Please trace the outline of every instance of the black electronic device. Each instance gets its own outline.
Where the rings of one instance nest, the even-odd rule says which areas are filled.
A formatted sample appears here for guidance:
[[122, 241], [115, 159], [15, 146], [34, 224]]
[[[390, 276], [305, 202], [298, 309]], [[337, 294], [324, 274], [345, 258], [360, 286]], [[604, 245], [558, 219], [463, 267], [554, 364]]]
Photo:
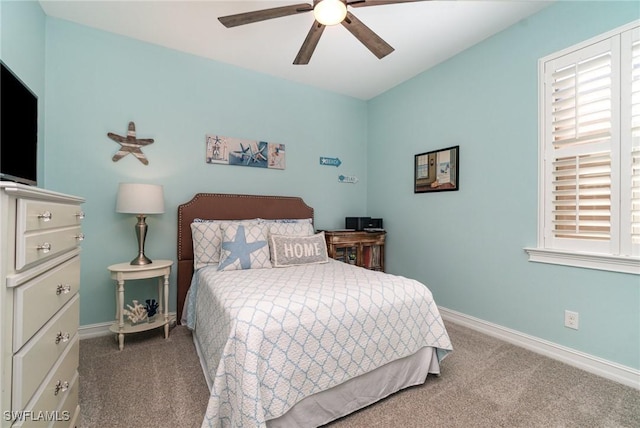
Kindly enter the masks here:
[[381, 218], [372, 218], [368, 227], [370, 229], [374, 229], [383, 230], [383, 219]]
[[1, 71], [0, 76], [0, 179], [31, 185], [37, 185], [37, 168], [38, 98], [4, 63], [0, 62]]
[[345, 217], [345, 229], [352, 229], [357, 231], [361, 231], [369, 229], [383, 230], [383, 222], [381, 218], [361, 217]]

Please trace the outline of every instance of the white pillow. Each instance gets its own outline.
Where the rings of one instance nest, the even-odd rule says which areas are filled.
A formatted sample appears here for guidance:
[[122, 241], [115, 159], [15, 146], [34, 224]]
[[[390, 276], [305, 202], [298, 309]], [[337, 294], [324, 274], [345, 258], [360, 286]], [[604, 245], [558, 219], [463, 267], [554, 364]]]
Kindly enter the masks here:
[[269, 234], [282, 235], [308, 236], [313, 235], [315, 231], [312, 223], [312, 219], [308, 218], [309, 219], [285, 219], [269, 220], [261, 219], [259, 220], [269, 226]]
[[209, 220], [195, 219], [191, 226], [194, 257], [194, 271], [205, 266], [219, 263], [221, 250], [222, 234], [220, 226], [233, 223], [242, 224], [258, 224], [258, 219], [246, 220]]

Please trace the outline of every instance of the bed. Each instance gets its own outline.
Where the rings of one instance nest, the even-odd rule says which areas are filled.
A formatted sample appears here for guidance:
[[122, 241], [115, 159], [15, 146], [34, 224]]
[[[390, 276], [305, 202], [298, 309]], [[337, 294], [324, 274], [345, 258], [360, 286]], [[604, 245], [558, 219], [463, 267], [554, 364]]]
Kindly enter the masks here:
[[[371, 271], [327, 258], [323, 235], [313, 230], [313, 209], [296, 197], [199, 193], [178, 208], [178, 318], [193, 330], [194, 341], [211, 393], [202, 427], [313, 427], [322, 425], [360, 409], [402, 389], [424, 382], [428, 374], [440, 375], [440, 360], [453, 348], [430, 291], [422, 283], [399, 276]], [[224, 243], [218, 259], [203, 263], [203, 228], [215, 229]], [[249, 257], [243, 252], [235, 252], [239, 241], [244, 252], [248, 244], [258, 247]]]

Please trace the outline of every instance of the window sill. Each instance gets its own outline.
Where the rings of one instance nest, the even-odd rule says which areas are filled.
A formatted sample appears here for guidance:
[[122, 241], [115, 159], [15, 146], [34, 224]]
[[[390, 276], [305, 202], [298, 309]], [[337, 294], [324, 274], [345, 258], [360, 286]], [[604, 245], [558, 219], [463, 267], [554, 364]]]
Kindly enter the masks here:
[[596, 254], [534, 248], [523, 248], [529, 254], [529, 261], [584, 268], [601, 270], [640, 275], [640, 258], [604, 255]]

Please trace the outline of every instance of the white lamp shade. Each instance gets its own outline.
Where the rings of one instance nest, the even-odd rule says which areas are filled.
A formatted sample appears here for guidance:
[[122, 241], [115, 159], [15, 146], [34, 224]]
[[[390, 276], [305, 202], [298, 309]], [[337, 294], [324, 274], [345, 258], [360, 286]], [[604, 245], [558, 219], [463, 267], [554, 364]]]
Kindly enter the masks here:
[[315, 19], [320, 23], [324, 25], [335, 25], [341, 23], [347, 15], [347, 9], [345, 3], [340, 0], [323, 0], [316, 4], [313, 11]]
[[120, 183], [117, 196], [116, 211], [120, 213], [143, 214], [159, 214], [164, 213], [164, 204], [163, 187], [160, 185], [146, 184]]

